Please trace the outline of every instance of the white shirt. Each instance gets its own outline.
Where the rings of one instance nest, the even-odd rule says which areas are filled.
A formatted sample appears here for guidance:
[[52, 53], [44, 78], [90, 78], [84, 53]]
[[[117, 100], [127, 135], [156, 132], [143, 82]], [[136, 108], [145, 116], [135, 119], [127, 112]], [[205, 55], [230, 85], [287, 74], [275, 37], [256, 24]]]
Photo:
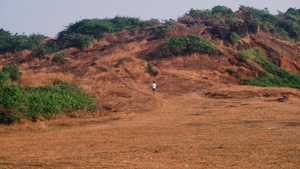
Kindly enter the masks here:
[[156, 87], [156, 83], [153, 83], [152, 86], [153, 89], [157, 88]]

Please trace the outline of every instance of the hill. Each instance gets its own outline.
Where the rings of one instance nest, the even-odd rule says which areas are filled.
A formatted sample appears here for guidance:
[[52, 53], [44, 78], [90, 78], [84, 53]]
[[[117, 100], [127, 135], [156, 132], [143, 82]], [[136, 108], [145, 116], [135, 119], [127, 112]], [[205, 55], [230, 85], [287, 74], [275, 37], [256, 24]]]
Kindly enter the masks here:
[[[110, 19], [98, 19], [84, 20], [71, 24], [54, 39], [45, 39], [28, 49], [12, 52], [7, 51], [0, 56], [1, 63], [9, 65], [17, 63], [22, 74], [14, 83], [24, 86], [46, 86], [55, 78], [80, 85], [88, 92], [93, 94], [100, 109], [91, 114], [83, 110], [70, 112], [65, 115], [49, 117], [49, 121], [42, 118], [35, 119], [36, 124], [22, 118], [21, 123], [0, 127], [1, 150], [0, 159], [4, 161], [0, 166], [16, 168], [30, 168], [34, 167], [49, 168], [66, 168], [70, 167], [93, 168], [182, 168], [186, 167], [201, 168], [297, 168], [299, 164], [299, 105], [300, 101], [299, 82], [300, 69], [299, 64], [300, 55], [299, 44], [299, 10], [291, 8], [286, 12], [276, 16], [269, 14], [266, 9], [260, 10], [242, 6], [235, 13], [226, 7], [218, 6], [210, 10], [191, 10], [176, 20], [167, 20], [161, 23], [156, 20], [142, 21], [135, 18], [121, 17]], [[155, 95], [152, 94], [151, 82], [156, 80], [157, 88]]]
[[[291, 8], [285, 13], [280, 13], [276, 16], [269, 14], [267, 10], [259, 10], [249, 7], [241, 6], [239, 10], [233, 13], [229, 7], [217, 6], [210, 10], [198, 10], [192, 9], [176, 21], [168, 20], [161, 24], [158, 20], [141, 21], [137, 18], [120, 17], [118, 16], [112, 19], [85, 19], [72, 24], [59, 34], [57, 39], [46, 39], [40, 35], [32, 35], [27, 41], [35, 44], [32, 49], [11, 53], [5, 53], [1, 55], [1, 63], [6, 64], [18, 64], [23, 74], [16, 84], [36, 86], [43, 85], [52, 78], [58, 78], [79, 84], [90, 92], [94, 93], [104, 107], [112, 107], [118, 109], [131, 99], [135, 99], [137, 95], [132, 89], [134, 85], [149, 87], [149, 83], [154, 80], [158, 81], [161, 92], [167, 82], [175, 85], [167, 91], [171, 95], [195, 88], [204, 88], [200, 86], [218, 86], [222, 84], [228, 84], [232, 85], [245, 84], [265, 86], [300, 88], [299, 47], [299, 10]], [[45, 39], [39, 44], [37, 39]]]

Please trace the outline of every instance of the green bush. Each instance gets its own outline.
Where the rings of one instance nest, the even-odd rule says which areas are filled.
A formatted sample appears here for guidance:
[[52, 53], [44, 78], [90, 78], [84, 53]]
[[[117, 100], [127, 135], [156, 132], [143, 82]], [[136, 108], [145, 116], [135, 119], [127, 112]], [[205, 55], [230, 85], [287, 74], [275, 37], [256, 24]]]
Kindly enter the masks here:
[[48, 40], [46, 44], [44, 46], [45, 49], [47, 54], [49, 54], [57, 52], [62, 49], [58, 47], [56, 40]]
[[153, 73], [154, 72], [153, 65], [150, 61], [147, 65], [147, 72], [149, 73]]
[[71, 55], [64, 51], [61, 52], [54, 55], [51, 61], [57, 63], [57, 62], [61, 62], [62, 60], [66, 58], [71, 57]]
[[231, 15], [233, 13], [232, 9], [228, 8], [227, 7], [218, 5], [218, 6], [213, 7], [211, 11], [213, 11], [210, 13], [215, 14], [221, 13], [223, 15]]
[[65, 45], [66, 48], [73, 47], [75, 47], [79, 49], [83, 49], [84, 47], [88, 47], [92, 42], [93, 41], [93, 37], [91, 35], [87, 35], [79, 33], [74, 33], [70, 34], [67, 34], [63, 35], [63, 41]]
[[71, 23], [66, 29], [58, 33], [58, 40], [62, 43], [64, 42], [63, 37], [73, 34], [76, 34], [89, 35], [97, 39], [102, 38], [104, 33], [110, 33], [119, 31], [123, 29], [130, 28], [138, 27], [142, 25], [149, 25], [156, 24], [158, 20], [154, 20], [146, 21], [142, 22], [139, 18], [125, 17], [116, 16], [115, 18], [109, 19], [108, 18], [102, 19], [84, 19], [75, 23]]
[[9, 72], [4, 72], [0, 70], [0, 88], [3, 88], [9, 86], [11, 82], [11, 80], [9, 76], [10, 76]]
[[286, 14], [288, 14], [296, 16], [300, 16], [300, 9], [293, 8], [289, 8], [285, 13]]
[[61, 80], [61, 79], [56, 78], [52, 80], [52, 86], [56, 86], [64, 90], [66, 90], [72, 92], [83, 93], [84, 91], [84, 89], [80, 87], [75, 83], [70, 83], [66, 81]]
[[47, 54], [47, 52], [44, 46], [45, 45], [39, 44], [35, 44], [37, 45], [34, 45], [32, 49], [32, 53], [30, 54], [32, 58], [44, 59]]
[[292, 39], [298, 41], [300, 37], [300, 27], [297, 15], [298, 17], [298, 10], [297, 10], [293, 8], [289, 8], [287, 12], [284, 14], [284, 18], [274, 15], [270, 14], [268, 10], [266, 8], [263, 10], [259, 10], [252, 7], [241, 6], [239, 9], [240, 12], [242, 12], [245, 18], [243, 19], [249, 19], [247, 18], [251, 17], [251, 19], [255, 20], [262, 25], [266, 25], [270, 30], [270, 31], [282, 36], [285, 39]]
[[165, 42], [164, 47], [164, 52], [172, 52], [170, 53], [176, 56], [185, 54], [184, 49], [184, 48], [187, 44], [186, 45], [186, 41], [184, 37], [172, 37], [168, 38]]
[[231, 42], [231, 44], [235, 46], [236, 44], [237, 46], [238, 42], [240, 39], [239, 35], [235, 32], [232, 32], [230, 36]]
[[151, 20], [142, 21], [140, 25], [142, 27], [148, 27], [158, 25], [160, 24], [160, 21], [157, 19], [149, 19]]
[[[24, 87], [18, 86], [13, 84], [5, 85], [2, 84], [0, 88], [0, 124], [9, 124], [19, 120], [24, 117], [34, 121], [37, 117], [41, 117], [49, 119], [54, 115], [62, 113], [69, 113], [80, 110], [89, 111], [94, 112], [97, 108], [94, 98], [77, 85], [73, 83], [66, 82], [59, 79], [53, 79], [52, 84], [47, 86], [33, 87], [28, 86]], [[7, 79], [8, 74], [0, 71], [0, 82], [10, 83]]]
[[0, 96], [1, 94], [0, 101], [0, 124], [8, 124], [12, 123], [21, 119], [21, 115], [19, 112], [24, 109], [23, 108], [22, 101], [23, 103], [23, 96], [19, 86], [18, 86], [14, 84], [13, 85], [3, 86], [5, 87], [0, 87]]
[[32, 49], [33, 46], [42, 43], [40, 42], [48, 37], [42, 36], [44, 35], [34, 34], [30, 35], [29, 37], [25, 35], [17, 35], [19, 34], [12, 35], [9, 31], [5, 31], [5, 30], [1, 28], [0, 31], [0, 54], [7, 53], [5, 52], [10, 52], [12, 53], [21, 51], [25, 49]]
[[191, 8], [189, 12], [187, 13], [186, 14], [186, 15], [191, 16], [191, 17], [196, 19], [198, 18], [204, 20], [206, 20], [210, 18], [211, 16], [212, 15], [210, 10], [198, 10], [198, 9], [196, 10], [192, 8]]
[[11, 80], [15, 80], [19, 79], [22, 74], [22, 72], [20, 72], [19, 67], [18, 65], [14, 64], [10, 65], [4, 65], [4, 67], [2, 69], [3, 72], [8, 72], [9, 74], [9, 76]]
[[234, 72], [233, 68], [228, 68], [225, 70], [228, 74], [232, 75]]
[[122, 65], [129, 60], [127, 59], [129, 58], [121, 58], [123, 59], [119, 59], [117, 65], [117, 66]]
[[26, 99], [25, 107], [27, 107], [25, 114], [28, 118], [32, 119], [32, 117], [40, 116], [45, 118], [49, 118], [53, 115], [63, 113], [61, 112], [67, 113], [71, 113], [72, 111], [81, 110], [93, 111], [97, 109], [95, 103], [94, 99], [83, 93], [76, 91], [69, 90], [61, 86], [45, 86], [43, 87], [38, 87], [34, 88], [26, 87], [24, 90], [26, 94]]
[[192, 34], [181, 37], [171, 37], [165, 40], [164, 49], [163, 53], [167, 54], [168, 52], [176, 56], [183, 55], [189, 53], [196, 53], [213, 55], [217, 55], [221, 54], [221, 53], [218, 47], [213, 43], [199, 36]]

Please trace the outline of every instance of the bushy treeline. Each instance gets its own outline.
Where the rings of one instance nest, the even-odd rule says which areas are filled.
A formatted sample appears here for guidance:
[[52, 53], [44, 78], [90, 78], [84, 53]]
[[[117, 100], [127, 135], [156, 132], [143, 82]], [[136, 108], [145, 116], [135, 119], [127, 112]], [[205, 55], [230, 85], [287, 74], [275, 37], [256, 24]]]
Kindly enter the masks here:
[[284, 38], [289, 39], [297, 40], [297, 42], [300, 38], [300, 19], [299, 17], [300, 13], [300, 9], [290, 8], [284, 13], [280, 13], [277, 15], [271, 15], [266, 7], [264, 10], [259, 10], [252, 7], [249, 7], [241, 6], [239, 10], [240, 11], [244, 14], [244, 17], [247, 17], [255, 20], [262, 25], [263, 25], [267, 26], [270, 30], [271, 31], [280, 35]]
[[258, 63], [263, 67], [264, 71], [265, 77], [260, 77], [258, 76], [253, 78], [239, 79], [241, 80], [243, 84], [250, 85], [264, 86], [283, 87], [287, 87], [300, 89], [300, 75], [295, 74], [288, 71], [279, 67], [268, 61], [264, 52], [259, 48], [252, 48], [254, 49], [250, 49], [239, 51], [238, 54], [239, 55], [244, 58], [250, 60], [246, 62], [249, 64]]
[[3, 30], [5, 29], [0, 29], [0, 54], [4, 54], [7, 52], [13, 53], [15, 52], [19, 52], [26, 49], [31, 50], [32, 50], [32, 52], [31, 56], [34, 58], [43, 58], [48, 54], [50, 54], [59, 50], [60, 50], [55, 41], [51, 40], [46, 43], [42, 43], [42, 42], [49, 37], [47, 37], [43, 35], [37, 34], [33, 34], [29, 36], [24, 35], [12, 34], [8, 31]]
[[58, 33], [58, 40], [60, 44], [66, 47], [73, 47], [82, 48], [88, 46], [94, 38], [98, 39], [102, 38], [104, 33], [111, 33], [123, 30], [124, 29], [129, 29], [137, 27], [142, 27], [153, 26], [161, 23], [156, 19], [154, 19], [143, 21], [138, 18], [117, 16], [114, 18], [96, 19], [84, 19], [80, 21], [71, 24], [64, 30]]
[[9, 31], [5, 31], [5, 30], [1, 28], [0, 31], [0, 54], [2, 54], [8, 52], [12, 52], [21, 51], [25, 49], [32, 49], [34, 45], [36, 45], [40, 44], [42, 40], [46, 39], [47, 37], [37, 34], [33, 34], [29, 36], [23, 35], [17, 35], [19, 34], [12, 35]]
[[164, 55], [168, 55], [168, 53], [175, 56], [183, 55], [191, 53], [196, 53], [213, 55], [217, 55], [221, 54], [221, 53], [218, 47], [213, 43], [197, 35], [191, 34], [181, 37], [170, 37], [166, 39], [163, 47], [163, 51]]
[[[51, 41], [44, 45], [40, 42], [47, 37], [38, 34], [34, 34], [29, 36], [16, 34], [14, 35], [7, 31], [0, 29], [0, 54], [7, 52], [21, 51], [25, 49], [30, 49], [35, 50], [34, 56], [40, 58], [49, 53], [58, 51], [61, 48], [75, 47], [81, 49], [90, 45], [95, 38], [97, 39], [102, 38], [104, 33], [111, 33], [130, 28], [154, 26], [160, 24], [160, 21], [156, 19], [152, 19], [144, 21], [134, 17], [127, 17], [117, 16], [113, 18], [96, 19], [84, 19], [71, 24], [57, 34], [58, 41]], [[218, 5], [209, 10], [210, 9], [204, 10], [192, 9], [182, 17], [178, 19], [179, 22], [186, 23], [192, 22], [198, 19], [216, 22], [225, 27], [233, 23], [238, 20], [252, 20], [268, 27], [273, 32], [282, 36], [283, 38], [288, 39], [299, 40], [300, 36], [300, 25], [299, 27], [300, 19], [300, 9], [290, 8], [284, 13], [280, 13], [277, 15], [270, 14], [267, 8], [260, 10], [252, 7], [240, 6], [238, 11], [234, 12], [228, 7]], [[189, 18], [195, 19], [193, 21]], [[161, 27], [163, 30], [165, 27]]]
[[[284, 13], [279, 12], [278, 16], [270, 14], [267, 8], [263, 9], [256, 9], [252, 7], [240, 6], [239, 10], [233, 13], [231, 9], [224, 6], [216, 6], [209, 10], [198, 10], [192, 9], [184, 16], [189, 16], [195, 19], [208, 20], [215, 21], [224, 26], [228, 24], [232, 23], [239, 19], [240, 20], [253, 20], [262, 25], [264, 25], [270, 29], [270, 31], [282, 36], [283, 38], [288, 39], [292, 39], [298, 41], [300, 40], [300, 9], [290, 8]], [[183, 19], [186, 17], [182, 17], [180, 21], [183, 22], [187, 22], [188, 19]]]
[[145, 26], [153, 26], [160, 23], [157, 19], [153, 19], [146, 21], [141, 21], [139, 18], [127, 17], [116, 16], [115, 18], [95, 19], [84, 19], [80, 21], [71, 24], [64, 30], [58, 33], [58, 37], [59, 39], [63, 38], [64, 35], [76, 34], [80, 34], [91, 35], [95, 38], [101, 38], [103, 35], [103, 33], [110, 33], [119, 31], [126, 28], [130, 29], [131, 28]]
[[75, 47], [81, 49], [90, 45], [95, 37], [97, 39], [102, 38], [104, 33], [110, 33], [119, 31], [123, 29], [128, 29], [136, 27], [142, 27], [153, 26], [161, 23], [158, 21], [160, 20], [154, 19], [143, 21], [138, 18], [128, 17], [124, 17], [116, 16], [115, 18], [95, 19], [84, 19], [80, 21], [71, 24], [64, 30], [58, 33], [58, 40], [51, 40], [44, 44], [42, 44], [42, 41], [49, 37], [38, 34], [33, 34], [29, 36], [17, 34], [13, 35], [8, 31], [3, 30], [5, 29], [0, 28], [0, 54], [3, 54], [7, 52], [17, 52], [21, 51], [25, 49], [33, 50], [32, 56], [37, 58], [41, 58], [45, 57], [45, 55], [56, 52], [63, 48]]
[[23, 118], [27, 118], [31, 120], [35, 120], [39, 118], [44, 118], [48, 119], [58, 114], [65, 113], [67, 114], [76, 111], [80, 110], [87, 111], [93, 111], [97, 110], [97, 107], [94, 98], [88, 94], [81, 88], [74, 83], [71, 83], [57, 79], [52, 80], [51, 84], [46, 86], [34, 87], [27, 86], [25, 87], [11, 83], [10, 74], [9, 72], [0, 70], [0, 124], [10, 124], [17, 121], [21, 120]]

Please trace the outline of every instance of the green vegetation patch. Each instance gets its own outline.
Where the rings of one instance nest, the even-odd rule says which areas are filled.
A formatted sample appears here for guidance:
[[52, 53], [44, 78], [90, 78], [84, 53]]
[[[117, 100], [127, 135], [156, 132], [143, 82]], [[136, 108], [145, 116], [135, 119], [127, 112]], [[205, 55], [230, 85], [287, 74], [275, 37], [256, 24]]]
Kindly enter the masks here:
[[114, 18], [96, 19], [84, 19], [80, 21], [71, 24], [64, 30], [58, 33], [58, 42], [61, 46], [66, 47], [75, 47], [81, 49], [90, 45], [90, 44], [94, 38], [98, 39], [102, 38], [104, 33], [111, 33], [123, 30], [124, 29], [129, 29], [139, 27], [143, 27], [152, 26], [156, 25], [160, 23], [158, 19], [153, 19], [146, 21], [142, 21], [138, 18], [130, 17], [125, 17], [117, 16]]
[[240, 79], [241, 80], [243, 84], [248, 85], [265, 86], [280, 87], [284, 87], [295, 88], [300, 89], [300, 76], [294, 73], [292, 73], [275, 65], [275, 64], [271, 63], [267, 60], [265, 55], [263, 51], [259, 48], [254, 48], [252, 49], [244, 50], [239, 52], [238, 54], [253, 61], [254, 62], [259, 63], [263, 68], [266, 73], [266, 77], [256, 77], [252, 78]]
[[43, 35], [37, 34], [33, 34], [29, 36], [24, 35], [12, 34], [8, 31], [3, 30], [1, 27], [0, 32], [0, 54], [4, 54], [7, 52], [15, 53], [13, 52], [19, 52], [26, 49], [33, 50], [33, 54], [32, 55], [33, 57], [42, 58], [47, 54], [52, 53], [58, 51], [58, 49], [56, 46], [56, 42], [50, 40], [46, 43], [42, 45], [42, 41], [46, 39], [47, 37]]
[[54, 55], [51, 61], [56, 63], [59, 62], [64, 62], [64, 59], [71, 57], [71, 54], [68, 53], [64, 51], [60, 52]]
[[241, 39], [237, 33], [236, 32], [232, 32], [230, 36], [231, 42], [231, 44], [235, 46], [236, 45], [237, 45], [240, 39]]
[[243, 13], [244, 16], [249, 17], [256, 20], [259, 24], [267, 26], [270, 30], [270, 31], [282, 36], [285, 39], [292, 39], [298, 41], [299, 41], [300, 35], [300, 29], [299, 20], [300, 22], [299, 16], [300, 14], [299, 9], [291, 8], [288, 9], [285, 13], [281, 13], [277, 15], [273, 15], [269, 13], [268, 9], [266, 8], [262, 10], [256, 9], [252, 7], [240, 6], [239, 11]]
[[71, 83], [58, 79], [54, 79], [51, 84], [47, 86], [33, 87], [28, 86], [24, 87], [10, 83], [9, 74], [5, 72], [0, 71], [0, 124], [10, 124], [14, 122], [19, 120], [24, 117], [33, 120], [39, 118], [44, 118], [49, 119], [55, 115], [63, 113], [67, 114], [72, 112], [81, 110], [94, 112], [93, 111], [97, 110], [96, 102], [92, 96], [79, 87], [75, 83]]
[[163, 53], [166, 55], [170, 54], [175, 56], [184, 55], [190, 53], [196, 53], [214, 55], [220, 55], [221, 53], [218, 47], [213, 43], [199, 36], [192, 34], [181, 37], [171, 37], [166, 39], [163, 48], [164, 48]]
[[8, 72], [9, 74], [9, 76], [11, 80], [15, 80], [19, 79], [22, 74], [22, 72], [20, 72], [19, 66], [17, 64], [14, 64], [10, 65], [4, 65], [4, 67], [2, 69], [3, 72]]

